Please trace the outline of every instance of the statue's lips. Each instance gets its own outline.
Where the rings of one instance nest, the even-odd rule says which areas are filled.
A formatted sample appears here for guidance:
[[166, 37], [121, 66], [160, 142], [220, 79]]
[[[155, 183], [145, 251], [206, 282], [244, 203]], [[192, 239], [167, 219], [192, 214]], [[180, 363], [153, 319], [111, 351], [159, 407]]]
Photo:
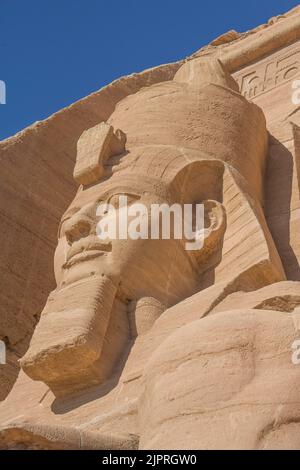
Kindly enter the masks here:
[[66, 261], [63, 267], [68, 268], [75, 264], [83, 261], [87, 261], [103, 255], [111, 251], [112, 247], [111, 242], [106, 242], [102, 241], [97, 238], [82, 240], [74, 243], [68, 252], [67, 256]]

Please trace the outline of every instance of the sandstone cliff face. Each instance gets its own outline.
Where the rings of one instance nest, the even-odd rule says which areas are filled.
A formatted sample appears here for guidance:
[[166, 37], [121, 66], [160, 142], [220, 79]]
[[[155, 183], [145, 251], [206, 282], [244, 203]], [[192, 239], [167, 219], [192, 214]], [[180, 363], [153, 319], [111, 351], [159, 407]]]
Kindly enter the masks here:
[[[162, 66], [118, 80], [90, 96], [59, 112], [43, 122], [37, 123], [15, 136], [0, 143], [0, 216], [1, 220], [0, 237], [1, 242], [0, 261], [2, 272], [0, 291], [0, 336], [8, 345], [8, 366], [0, 367], [0, 399], [4, 399], [11, 388], [19, 372], [17, 360], [26, 352], [32, 334], [50, 291], [54, 289], [53, 258], [60, 218], [74, 196], [76, 188], [72, 175], [75, 163], [77, 142], [83, 131], [109, 119], [119, 101], [145, 87], [173, 79], [182, 62]], [[300, 244], [298, 235], [300, 202], [299, 197], [300, 120], [298, 108], [292, 101], [293, 81], [300, 78], [300, 13], [298, 7], [285, 15], [270, 20], [269, 24], [244, 34], [229, 32], [194, 54], [186, 60], [204, 56], [218, 57], [236, 80], [243, 95], [262, 108], [266, 117], [269, 134], [269, 152], [265, 176], [263, 205], [268, 225], [274, 240], [288, 280], [295, 281], [300, 280]], [[259, 320], [250, 313], [247, 318], [250, 330]], [[154, 359], [153, 370], [149, 372], [150, 380], [155, 373], [156, 364]], [[263, 322], [267, 323], [267, 315], [263, 313]], [[237, 304], [229, 302], [228, 309]], [[168, 351], [164, 350], [167, 365]], [[279, 331], [281, 319], [278, 315]], [[244, 300], [239, 308], [245, 307]], [[238, 320], [242, 322], [241, 311]], [[264, 310], [265, 306], [255, 307]]]

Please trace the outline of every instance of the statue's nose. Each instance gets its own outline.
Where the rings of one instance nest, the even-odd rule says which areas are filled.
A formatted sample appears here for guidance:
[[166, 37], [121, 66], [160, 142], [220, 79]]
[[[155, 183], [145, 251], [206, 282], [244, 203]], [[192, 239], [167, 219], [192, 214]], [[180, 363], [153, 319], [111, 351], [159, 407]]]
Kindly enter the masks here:
[[71, 217], [66, 223], [65, 233], [68, 243], [71, 244], [81, 239], [90, 235], [93, 225], [93, 221], [90, 216], [83, 212], [84, 211], [80, 211]]

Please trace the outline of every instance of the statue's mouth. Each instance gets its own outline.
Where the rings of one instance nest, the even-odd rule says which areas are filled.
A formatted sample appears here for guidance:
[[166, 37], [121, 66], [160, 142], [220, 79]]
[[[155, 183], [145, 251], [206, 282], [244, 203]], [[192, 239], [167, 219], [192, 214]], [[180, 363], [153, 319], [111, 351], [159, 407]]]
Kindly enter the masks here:
[[105, 252], [104, 251], [94, 250], [89, 250], [84, 252], [83, 252], [73, 256], [69, 260], [64, 263], [63, 267], [64, 269], [69, 268], [74, 265], [84, 261], [88, 261], [92, 259], [96, 258], [105, 254]]
[[64, 263], [63, 268], [69, 268], [75, 264], [81, 262], [90, 260], [108, 253], [112, 251], [112, 245], [110, 241], [103, 241], [95, 237], [90, 237], [84, 240], [80, 240], [74, 243], [69, 250], [66, 258], [66, 262]]

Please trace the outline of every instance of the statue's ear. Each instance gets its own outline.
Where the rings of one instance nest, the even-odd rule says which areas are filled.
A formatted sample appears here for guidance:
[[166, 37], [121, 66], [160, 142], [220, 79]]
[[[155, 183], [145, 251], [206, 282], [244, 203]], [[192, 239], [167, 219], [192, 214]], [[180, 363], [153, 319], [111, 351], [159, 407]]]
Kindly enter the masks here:
[[215, 247], [223, 237], [226, 227], [226, 212], [224, 206], [220, 202], [213, 200], [207, 200], [203, 202], [204, 208], [204, 248], [210, 249], [214, 249]]
[[213, 200], [207, 200], [202, 202], [203, 207], [204, 227], [197, 233], [195, 233], [195, 239], [190, 241], [186, 246], [189, 251], [191, 251], [191, 255], [195, 258], [197, 263], [202, 265], [198, 267], [204, 268], [207, 265], [213, 263], [214, 254], [217, 253], [222, 246], [224, 234], [226, 229], [226, 212], [224, 207], [220, 202]]

